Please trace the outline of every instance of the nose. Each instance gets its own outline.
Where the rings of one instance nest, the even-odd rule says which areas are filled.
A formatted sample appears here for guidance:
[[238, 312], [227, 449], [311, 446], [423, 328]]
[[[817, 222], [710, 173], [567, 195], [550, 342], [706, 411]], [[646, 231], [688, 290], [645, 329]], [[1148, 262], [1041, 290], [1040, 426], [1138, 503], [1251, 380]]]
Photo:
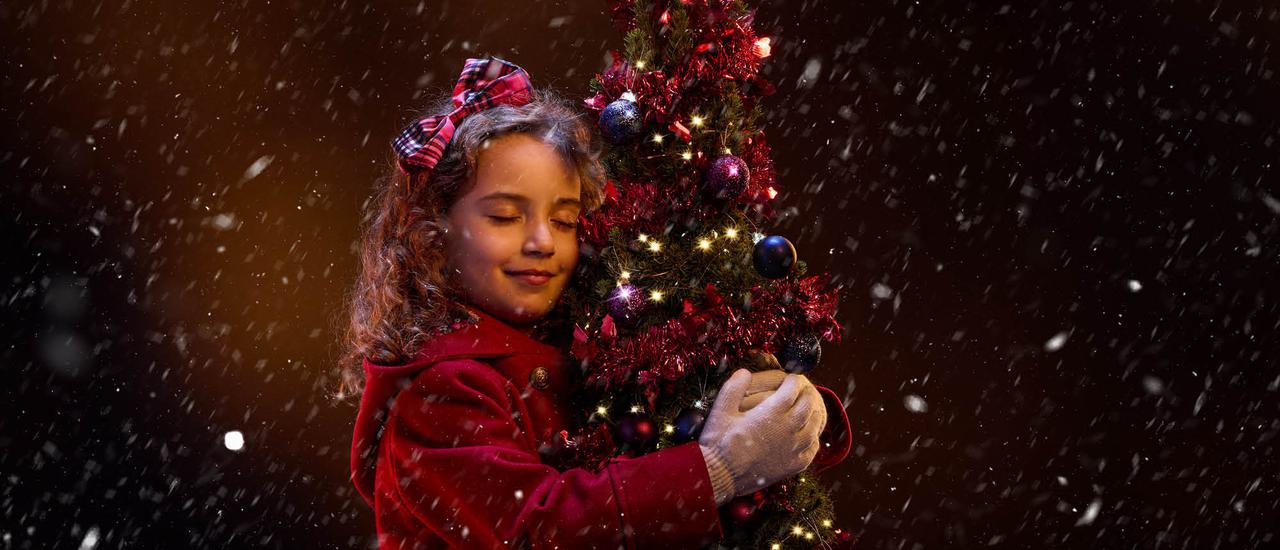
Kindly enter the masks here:
[[548, 221], [533, 221], [528, 225], [523, 250], [525, 254], [539, 256], [551, 256], [555, 251], [554, 241], [552, 233], [552, 229]]

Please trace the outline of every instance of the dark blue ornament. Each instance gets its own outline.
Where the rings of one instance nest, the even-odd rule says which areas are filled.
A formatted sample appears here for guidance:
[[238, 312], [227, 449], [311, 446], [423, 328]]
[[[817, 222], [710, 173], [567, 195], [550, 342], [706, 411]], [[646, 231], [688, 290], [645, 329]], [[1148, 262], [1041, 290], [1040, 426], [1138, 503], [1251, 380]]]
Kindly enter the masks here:
[[753, 251], [753, 264], [757, 272], [764, 277], [771, 279], [777, 279], [787, 276], [797, 259], [797, 254], [795, 248], [789, 240], [782, 236], [773, 235], [764, 238], [757, 242]]
[[788, 341], [778, 357], [779, 362], [787, 372], [795, 374], [806, 374], [816, 367], [820, 362], [822, 353], [821, 340], [818, 335], [809, 333], [800, 335]]
[[618, 99], [607, 105], [600, 114], [599, 126], [603, 136], [607, 141], [613, 144], [622, 144], [630, 141], [639, 136], [643, 129], [643, 116], [636, 103], [627, 99]]
[[747, 163], [742, 159], [733, 155], [722, 155], [714, 160], [704, 176], [703, 189], [708, 196], [721, 200], [733, 200], [739, 197], [747, 188], [750, 176]]
[[638, 325], [644, 308], [645, 302], [642, 291], [636, 286], [629, 284], [624, 284], [616, 287], [612, 290], [607, 300], [607, 307], [610, 315], [618, 325], [632, 329]]
[[695, 440], [699, 437], [706, 419], [706, 413], [700, 409], [694, 408], [690, 408], [685, 410], [678, 415], [674, 422], [674, 427], [673, 440], [678, 443], [686, 442]]

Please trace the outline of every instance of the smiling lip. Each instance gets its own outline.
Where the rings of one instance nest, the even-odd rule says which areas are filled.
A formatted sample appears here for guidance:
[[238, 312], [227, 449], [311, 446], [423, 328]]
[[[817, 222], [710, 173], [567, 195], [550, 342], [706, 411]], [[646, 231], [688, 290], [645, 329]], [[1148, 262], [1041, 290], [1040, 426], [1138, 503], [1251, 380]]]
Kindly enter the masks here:
[[549, 282], [553, 275], [549, 272], [534, 270], [528, 270], [516, 272], [508, 272], [506, 273], [514, 278], [532, 286], [542, 286]]

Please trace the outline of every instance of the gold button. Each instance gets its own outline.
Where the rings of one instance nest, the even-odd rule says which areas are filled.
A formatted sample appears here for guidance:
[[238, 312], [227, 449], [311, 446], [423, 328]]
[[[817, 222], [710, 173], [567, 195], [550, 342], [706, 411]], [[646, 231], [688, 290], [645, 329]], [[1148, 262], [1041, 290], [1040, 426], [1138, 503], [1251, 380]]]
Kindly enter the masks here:
[[546, 390], [550, 385], [550, 374], [547, 368], [543, 367], [538, 367], [533, 370], [530, 376], [530, 384], [535, 388], [539, 390]]

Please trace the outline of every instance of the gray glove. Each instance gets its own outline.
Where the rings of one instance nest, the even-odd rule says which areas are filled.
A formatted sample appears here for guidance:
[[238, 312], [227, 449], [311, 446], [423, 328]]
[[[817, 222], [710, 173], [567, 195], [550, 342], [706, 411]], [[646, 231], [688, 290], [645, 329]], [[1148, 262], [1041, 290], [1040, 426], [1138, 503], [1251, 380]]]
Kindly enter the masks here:
[[[756, 491], [801, 472], [810, 464], [820, 448], [818, 439], [826, 420], [826, 411], [820, 395], [807, 378], [801, 375], [785, 375], [781, 384], [757, 405], [745, 411], [740, 409], [748, 389], [752, 386], [753, 374], [740, 368], [722, 386], [701, 433], [699, 444], [710, 475], [717, 506], [735, 497]], [[776, 378], [776, 373], [762, 376]]]

